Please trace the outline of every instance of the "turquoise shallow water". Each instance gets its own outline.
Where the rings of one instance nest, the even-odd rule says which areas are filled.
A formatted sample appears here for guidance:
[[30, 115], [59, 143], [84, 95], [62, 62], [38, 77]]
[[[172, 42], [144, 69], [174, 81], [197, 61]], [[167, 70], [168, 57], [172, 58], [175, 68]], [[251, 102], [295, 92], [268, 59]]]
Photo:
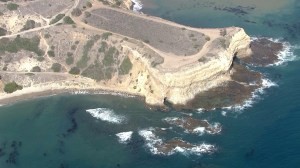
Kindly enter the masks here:
[[[0, 168], [38, 168], [42, 167], [75, 168], [115, 167], [146, 168], [154, 167], [187, 168], [203, 168], [244, 167], [289, 168], [299, 167], [300, 161], [300, 78], [299, 74], [300, 62], [296, 60], [283, 64], [283, 65], [257, 69], [264, 73], [265, 77], [276, 83], [279, 86], [269, 88], [264, 91], [251, 107], [241, 111], [219, 109], [208, 113], [200, 113], [196, 111], [173, 111], [168, 113], [161, 111], [152, 111], [145, 107], [142, 101], [135, 98], [129, 98], [107, 95], [62, 95], [21, 102], [8, 106], [0, 107]], [[279, 38], [295, 47], [300, 44], [300, 9], [300, 4], [296, 1], [286, 1], [282, 2], [273, 0], [258, 1], [254, 0], [246, 1], [228, 0], [221, 3], [217, 1], [206, 1], [214, 5], [196, 5], [206, 2], [198, 0], [149, 0], [144, 7], [143, 12], [158, 16], [191, 26], [206, 27], [241, 26], [252, 36], [262, 36]], [[149, 128], [170, 128], [168, 124], [162, 121], [165, 117], [185, 117], [190, 115], [197, 119], [205, 119], [212, 123], [217, 122], [221, 124], [222, 130], [220, 134], [213, 135], [207, 134], [189, 134], [176, 127], [159, 132], [152, 132], [160, 139], [164, 141], [176, 137], [188, 142], [199, 145], [203, 143], [213, 145], [218, 149], [214, 152], [198, 155], [194, 153], [186, 154], [178, 153], [168, 156], [152, 154], [148, 146], [149, 141], [138, 134], [143, 130], [149, 130]], [[86, 109], [104, 108], [109, 111], [114, 111], [109, 115], [102, 116], [102, 120], [91, 116]], [[132, 137], [127, 144], [120, 143], [116, 133], [132, 131]], [[294, 55], [299, 58], [300, 50], [295, 48]], [[114, 123], [105, 121], [114, 118], [121, 123]], [[232, 4], [236, 1], [240, 4]], [[230, 9], [234, 7], [239, 9]]]

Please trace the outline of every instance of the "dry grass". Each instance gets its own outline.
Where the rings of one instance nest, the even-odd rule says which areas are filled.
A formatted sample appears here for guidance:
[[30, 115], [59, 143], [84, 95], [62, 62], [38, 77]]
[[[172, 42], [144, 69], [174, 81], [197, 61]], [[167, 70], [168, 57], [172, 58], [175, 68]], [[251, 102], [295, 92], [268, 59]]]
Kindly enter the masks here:
[[[196, 54], [203, 46], [206, 42], [205, 35], [199, 32], [188, 30], [184, 30], [178, 27], [173, 26], [159, 22], [138, 17], [130, 14], [124, 13], [109, 9], [97, 9], [91, 12], [92, 15], [86, 19], [89, 24], [96, 27], [113, 32], [137, 39], [143, 41], [160, 50], [167, 53], [169, 52], [178, 55], [189, 55]], [[196, 48], [193, 46], [197, 46]]]

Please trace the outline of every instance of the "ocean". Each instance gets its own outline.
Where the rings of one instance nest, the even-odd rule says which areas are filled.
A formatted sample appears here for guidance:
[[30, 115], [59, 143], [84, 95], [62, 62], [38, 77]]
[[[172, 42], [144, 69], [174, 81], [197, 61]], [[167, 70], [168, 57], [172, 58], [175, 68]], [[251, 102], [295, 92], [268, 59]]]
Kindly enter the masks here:
[[[240, 168], [295, 168], [300, 166], [300, 90], [300, 26], [300, 1], [294, 0], [281, 1], [277, 0], [225, 0], [221, 2], [217, 0], [143, 0], [141, 12], [160, 17], [182, 24], [194, 27], [217, 27], [236, 26], [243, 27], [252, 38], [264, 37], [283, 42], [287, 49], [280, 53], [282, 61], [276, 65], [265, 67], [248, 67], [262, 72], [267, 82], [264, 89], [257, 91], [251, 100], [246, 101], [243, 106], [220, 109], [209, 111], [195, 110], [183, 111], [170, 111], [150, 110], [139, 98], [114, 95], [65, 94], [24, 101], [0, 107], [0, 168], [97, 168], [101, 167], [114, 168]], [[208, 122], [209, 126], [190, 130], [171, 122], [191, 118]], [[217, 132], [211, 132], [207, 128], [217, 128], [221, 130]], [[181, 146], [171, 146], [174, 141], [181, 142]], [[165, 151], [159, 150], [163, 145]]]

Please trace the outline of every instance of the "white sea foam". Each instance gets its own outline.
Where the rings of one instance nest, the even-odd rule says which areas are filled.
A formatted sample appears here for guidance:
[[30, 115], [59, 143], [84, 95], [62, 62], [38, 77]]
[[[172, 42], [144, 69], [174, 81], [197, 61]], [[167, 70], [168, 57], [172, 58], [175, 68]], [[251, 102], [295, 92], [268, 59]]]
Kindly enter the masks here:
[[246, 100], [240, 105], [235, 105], [221, 108], [227, 110], [232, 110], [236, 112], [240, 112], [248, 108], [252, 107], [252, 106], [256, 101], [260, 99], [260, 96], [264, 93], [265, 89], [276, 86], [278, 86], [277, 84], [268, 79], [262, 79], [262, 87], [259, 88], [255, 90], [252, 94], [251, 98], [250, 98]]
[[[192, 130], [189, 130], [184, 128], [184, 125], [182, 124], [177, 124], [176, 121], [188, 122], [185, 119], [176, 117], [167, 117], [162, 120], [170, 124], [177, 126], [181, 128], [183, 128], [185, 133], [192, 133], [200, 135], [203, 135], [204, 133], [213, 134], [217, 134], [221, 132], [222, 128], [220, 123], [217, 123], [209, 124], [208, 128], [203, 127], [201, 126], [197, 127]], [[204, 120], [204, 121], [210, 123], [206, 120]], [[213, 130], [215, 131], [210, 131]]]
[[153, 133], [154, 129], [154, 127], [153, 129], [152, 127], [147, 129], [141, 130], [139, 131], [139, 135], [144, 138], [144, 139], [146, 143], [147, 148], [149, 148], [150, 152], [153, 154], [161, 154], [158, 150], [156, 146], [156, 145], [161, 144], [162, 144], [162, 139], [161, 139], [158, 137]]
[[211, 124], [210, 123], [209, 127], [211, 130], [215, 130], [214, 131], [206, 130], [207, 133], [212, 134], [218, 134], [222, 131], [222, 127], [220, 123], [216, 122]]
[[128, 143], [131, 139], [133, 132], [131, 131], [127, 132], [121, 132], [116, 134], [116, 135], [119, 139], [119, 142], [122, 143]]
[[71, 92], [71, 94], [80, 95], [84, 95], [88, 94], [95, 95], [111, 95], [125, 97], [136, 97], [136, 96], [124, 93], [119, 92], [107, 91], [97, 91], [81, 90], [78, 90]]
[[283, 49], [277, 54], [278, 58], [278, 61], [272, 64], [268, 65], [269, 66], [276, 66], [283, 65], [285, 63], [290, 62], [296, 60], [297, 57], [296, 56], [294, 53], [295, 50], [300, 48], [299, 46], [294, 46], [292, 45], [288, 42], [281, 40], [283, 39], [278, 39], [263, 37], [251, 37], [251, 39], [252, 41], [260, 39], [267, 39], [273, 42], [278, 43], [282, 43], [283, 45]]
[[139, 0], [130, 0], [134, 3], [133, 7], [133, 11], [138, 12], [143, 8], [143, 5], [141, 1]]
[[192, 145], [194, 146], [190, 148], [180, 147], [178, 146], [176, 147], [165, 155], [172, 155], [176, 153], [180, 153], [187, 156], [190, 155], [201, 155], [205, 153], [212, 153], [216, 151], [216, 149], [214, 145], [212, 145], [203, 143], [199, 145]]
[[89, 109], [85, 111], [89, 113], [92, 115], [92, 116], [103, 121], [104, 121], [116, 124], [121, 124], [125, 122], [126, 120], [126, 118], [125, 117], [120, 115], [116, 115], [113, 110], [106, 108], [98, 108], [94, 109]]
[[155, 146], [163, 145], [164, 143], [162, 139], [161, 139], [152, 132], [156, 129], [152, 128], [150, 128], [142, 130], [139, 131], [139, 135], [144, 138], [145, 142], [146, 142], [146, 146], [150, 151], [152, 154], [157, 155], [168, 155], [166, 156], [172, 155], [176, 153], [180, 153], [184, 155], [200, 155], [206, 153], [213, 153], [215, 150], [216, 152], [216, 147], [213, 145], [208, 144], [204, 143], [197, 145], [186, 143], [192, 147], [180, 147], [178, 146], [171, 150], [167, 153], [162, 152]]
[[196, 133], [200, 135], [203, 135], [206, 131], [205, 127], [198, 127], [194, 129], [193, 128], [193, 133]]
[[79, 90], [77, 91], [73, 91], [72, 94], [80, 95], [89, 94], [89, 92], [85, 90]]
[[227, 114], [227, 112], [225, 111], [221, 111], [221, 114], [224, 116], [228, 115]]
[[198, 108], [197, 111], [197, 113], [202, 114], [200, 113], [204, 113], [205, 109], [203, 108]]

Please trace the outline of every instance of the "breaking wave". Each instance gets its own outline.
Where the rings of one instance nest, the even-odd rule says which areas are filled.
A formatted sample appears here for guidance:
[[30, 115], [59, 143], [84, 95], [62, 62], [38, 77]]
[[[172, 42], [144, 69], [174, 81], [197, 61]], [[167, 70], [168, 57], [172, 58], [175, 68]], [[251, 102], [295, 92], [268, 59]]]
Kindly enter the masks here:
[[277, 54], [278, 58], [278, 61], [272, 64], [268, 65], [269, 66], [276, 66], [283, 65], [285, 63], [290, 62], [296, 60], [297, 57], [296, 56], [294, 53], [295, 50], [300, 48], [299, 46], [294, 46], [292, 45], [288, 42], [284, 41], [281, 39], [270, 38], [262, 37], [251, 37], [251, 39], [252, 41], [257, 40], [262, 38], [267, 39], [271, 41], [276, 43], [280, 43], [283, 44], [283, 49]]
[[245, 102], [241, 104], [243, 105], [236, 105], [225, 107], [224, 107], [221, 109], [228, 110], [232, 110], [236, 112], [242, 111], [253, 106], [253, 104], [260, 98], [260, 94], [261, 95], [264, 93], [265, 89], [272, 87], [278, 86], [277, 84], [268, 79], [262, 79], [262, 87], [259, 88], [255, 90], [252, 94], [251, 98], [248, 98], [250, 99], [243, 101]]
[[[151, 128], [146, 129], [142, 130], [139, 131], [139, 135], [145, 140], [146, 146], [150, 151], [152, 154], [157, 155], [165, 155], [167, 156], [172, 155], [178, 153], [185, 155], [201, 155], [207, 153], [212, 153], [216, 151], [218, 149], [213, 145], [204, 143], [200, 144], [191, 144], [182, 140], [178, 139], [179, 145], [169, 145], [168, 142], [164, 142], [164, 141], [154, 134], [155, 129], [151, 127]], [[167, 149], [166, 148], [170, 147], [170, 149], [165, 150]], [[184, 144], [185, 145], [180, 145], [180, 144]]]
[[116, 124], [121, 124], [125, 122], [126, 120], [125, 116], [117, 115], [115, 114], [113, 110], [106, 108], [98, 108], [94, 109], [89, 109], [85, 111], [87, 112], [93, 116], [94, 117], [103, 121], [104, 121]]
[[111, 91], [103, 91], [105, 90], [99, 91], [83, 90], [75, 90], [77, 91], [72, 91], [71, 94], [78, 95], [85, 95], [89, 94], [96, 95], [111, 95], [125, 97], [136, 97], [136, 96], [124, 93]]
[[139, 0], [131, 0], [133, 3], [133, 11], [138, 12], [143, 8], [143, 5], [141, 1]]
[[162, 144], [163, 141], [153, 133], [154, 129], [154, 127], [153, 129], [152, 127], [147, 129], [141, 130], [138, 132], [140, 136], [144, 139], [146, 143], [146, 147], [149, 148], [150, 152], [153, 154], [160, 154], [157, 147], [154, 146], [157, 144]]
[[201, 135], [206, 134], [204, 133], [211, 134], [218, 134], [222, 131], [222, 127], [220, 123], [214, 122], [216, 123], [210, 123], [206, 120], [200, 120], [189, 118], [188, 118], [169, 117], [165, 118], [162, 120], [169, 124], [174, 125], [183, 129], [185, 133], [191, 133]]
[[116, 134], [116, 136], [119, 138], [119, 142], [122, 143], [126, 144], [127, 143], [130, 141], [133, 133], [134, 132], [131, 131], [127, 132], [121, 132]]

